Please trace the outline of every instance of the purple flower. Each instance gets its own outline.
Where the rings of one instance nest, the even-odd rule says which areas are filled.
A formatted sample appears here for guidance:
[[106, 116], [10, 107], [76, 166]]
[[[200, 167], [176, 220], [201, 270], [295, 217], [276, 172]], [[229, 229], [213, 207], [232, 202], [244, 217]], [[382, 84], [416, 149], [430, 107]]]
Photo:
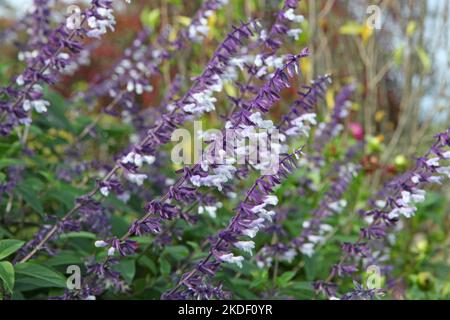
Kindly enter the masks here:
[[236, 214], [231, 220], [228, 226], [217, 235], [213, 241], [208, 256], [197, 264], [196, 268], [190, 272], [182, 276], [177, 286], [163, 295], [163, 298], [169, 298], [173, 299], [181, 297], [198, 298], [209, 298], [204, 289], [213, 287], [207, 283], [207, 279], [214, 276], [221, 263], [229, 263], [242, 267], [244, 257], [235, 255], [231, 250], [233, 247], [251, 254], [255, 244], [252, 240], [244, 240], [245, 238], [250, 239], [254, 238], [260, 229], [263, 229], [264, 225], [267, 220], [267, 216], [263, 213], [267, 212], [265, 207], [277, 204], [277, 198], [270, 194], [274, 186], [281, 183], [281, 177], [287, 176], [295, 166], [295, 157], [301, 154], [301, 150], [296, 150], [293, 154], [287, 155], [280, 161], [279, 169], [277, 173], [273, 175], [265, 175], [257, 179], [253, 185], [247, 192], [244, 201], [240, 203], [236, 209]]
[[106, 0], [94, 0], [91, 7], [80, 14], [83, 18], [80, 26], [70, 24], [70, 19], [63, 23], [53, 30], [48, 29], [47, 22], [48, 9], [42, 6], [45, 2], [39, 3], [33, 16], [41, 27], [39, 35], [34, 42], [29, 43], [30, 49], [37, 53], [24, 58], [28, 65], [21, 75], [15, 79], [15, 83], [1, 90], [7, 100], [0, 100], [0, 135], [8, 135], [14, 127], [23, 124], [28, 126], [31, 122], [30, 114], [33, 110], [39, 113], [46, 112], [50, 103], [43, 98], [43, 84], [54, 85], [58, 76], [74, 61], [83, 48], [81, 40], [84, 37], [98, 37], [106, 32], [107, 27], [113, 31], [115, 22], [112, 12], [112, 1]]

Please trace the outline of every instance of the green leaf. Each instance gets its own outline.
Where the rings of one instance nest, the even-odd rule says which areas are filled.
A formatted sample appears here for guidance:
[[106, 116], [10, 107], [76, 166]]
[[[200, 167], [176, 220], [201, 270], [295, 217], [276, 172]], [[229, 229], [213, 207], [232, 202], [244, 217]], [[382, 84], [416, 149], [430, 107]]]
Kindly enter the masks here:
[[62, 239], [79, 238], [93, 239], [97, 239], [96, 235], [90, 232], [84, 231], [81, 231], [77, 232], [71, 232], [64, 234], [60, 235], [61, 240]]
[[81, 257], [72, 252], [68, 251], [60, 251], [59, 254], [53, 257], [49, 258], [46, 262], [47, 265], [52, 267], [55, 266], [60, 266], [65, 265], [63, 266], [74, 265], [81, 265], [82, 261]]
[[23, 241], [11, 239], [8, 239], [4, 240], [0, 240], [0, 260], [1, 260], [20, 249], [24, 243]]
[[315, 277], [317, 273], [317, 266], [316, 262], [317, 260], [315, 255], [311, 257], [305, 256], [304, 258], [304, 262], [305, 262], [304, 266], [307, 280], [311, 280], [312, 281]]
[[81, 194], [80, 190], [71, 186], [67, 184], [58, 182], [57, 184], [48, 191], [48, 197], [52, 199], [54, 199], [63, 204], [68, 208], [72, 207], [74, 203], [76, 198]]
[[281, 287], [285, 287], [295, 275], [296, 273], [291, 271], [283, 273], [280, 277], [278, 277], [276, 281], [278, 286]]
[[14, 237], [14, 235], [10, 232], [1, 226], [0, 227], [0, 237], [7, 237], [11, 238], [9, 237]]
[[68, 105], [66, 99], [61, 95], [53, 91], [47, 91], [46, 96], [52, 106], [46, 114], [45, 117], [39, 118], [40, 121], [47, 123], [49, 127], [54, 128], [65, 130], [70, 132], [74, 132], [73, 127], [71, 123], [67, 118], [65, 112], [68, 107], [66, 106]]
[[168, 276], [170, 274], [171, 268], [170, 263], [165, 259], [161, 257], [159, 260], [160, 262], [160, 271], [163, 276]]
[[189, 250], [184, 246], [169, 246], [165, 248], [164, 253], [168, 254], [169, 255], [174, 259], [177, 261], [179, 261], [185, 258], [189, 255]]
[[26, 262], [28, 263], [19, 264], [15, 266], [16, 271], [17, 279], [29, 278], [33, 279], [38, 280], [37, 282], [40, 286], [66, 288], [66, 278], [61, 274], [48, 267], [32, 262]]
[[128, 259], [120, 261], [120, 263], [114, 266], [114, 270], [120, 272], [123, 277], [128, 284], [131, 284], [134, 278], [136, 270], [135, 264], [135, 260], [131, 259]]
[[140, 17], [143, 24], [153, 29], [154, 29], [159, 22], [160, 16], [160, 11], [159, 9], [155, 9], [151, 10], [147, 8], [145, 8], [142, 12]]
[[13, 291], [15, 278], [14, 269], [13, 265], [9, 262], [7, 261], [3, 261], [1, 262], [0, 263], [0, 278], [3, 282], [4, 288], [10, 293], [14, 292]]
[[44, 212], [42, 204], [40, 199], [36, 194], [34, 190], [28, 186], [24, 184], [19, 184], [17, 188], [16, 192], [23, 197], [23, 198], [28, 205], [29, 205], [42, 216], [44, 215]]
[[24, 161], [19, 159], [0, 159], [0, 169], [14, 165], [19, 165], [24, 164]]
[[141, 256], [137, 261], [138, 264], [142, 266], [148, 268], [155, 276], [157, 273], [157, 268], [155, 262], [148, 257], [146, 256]]

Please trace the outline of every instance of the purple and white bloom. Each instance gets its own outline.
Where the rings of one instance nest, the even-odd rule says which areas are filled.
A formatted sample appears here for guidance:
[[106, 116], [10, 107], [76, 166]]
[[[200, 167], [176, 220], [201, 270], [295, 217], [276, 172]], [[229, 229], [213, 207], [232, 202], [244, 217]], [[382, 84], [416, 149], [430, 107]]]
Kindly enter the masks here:
[[296, 15], [293, 8], [290, 8], [284, 12], [284, 17], [289, 20], [293, 22], [300, 23], [304, 21], [304, 17], [301, 15]]
[[227, 253], [229, 254], [225, 254], [218, 257], [221, 261], [233, 264], [235, 264], [240, 268], [242, 268], [242, 263], [244, 259], [244, 257], [240, 256], [235, 256], [231, 253]]
[[105, 247], [109, 244], [108, 243], [102, 240], [97, 240], [99, 241], [95, 241], [95, 244], [94, 242], [95, 247], [100, 248]]
[[38, 41], [29, 45], [29, 51], [19, 52], [19, 59], [27, 61], [27, 66], [21, 75], [17, 76], [14, 84], [2, 89], [6, 94], [6, 100], [0, 102], [0, 113], [2, 120], [0, 124], [0, 135], [8, 135], [16, 125], [31, 124], [31, 108], [40, 113], [46, 112], [49, 106], [49, 102], [43, 99], [42, 89], [39, 85], [46, 84], [53, 85], [68, 66], [73, 70], [73, 63], [83, 49], [82, 37], [98, 37], [103, 34], [109, 29], [113, 30], [115, 22], [112, 12], [112, 0], [96, 0], [91, 2], [91, 7], [81, 12], [79, 16], [86, 17], [81, 21], [84, 25], [80, 29], [70, 30], [64, 21], [55, 29], [48, 28], [48, 9], [35, 13], [42, 16], [35, 18], [43, 29], [37, 26], [38, 36]]
[[233, 244], [235, 247], [248, 253], [251, 255], [253, 254], [252, 250], [255, 248], [255, 244], [254, 241], [238, 241]]

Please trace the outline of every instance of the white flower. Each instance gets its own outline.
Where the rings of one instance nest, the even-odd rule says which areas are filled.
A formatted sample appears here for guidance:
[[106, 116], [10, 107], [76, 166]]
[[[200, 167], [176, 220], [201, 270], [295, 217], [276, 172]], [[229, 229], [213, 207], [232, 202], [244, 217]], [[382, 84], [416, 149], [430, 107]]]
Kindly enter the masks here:
[[430, 167], [437, 167], [439, 166], [439, 162], [440, 158], [436, 157], [434, 158], [428, 159], [426, 162], [426, 164]]
[[93, 38], [99, 38], [105, 33], [107, 32], [105, 31], [103, 31], [99, 29], [91, 29], [93, 30], [89, 30], [86, 34], [88, 37]]
[[415, 213], [417, 209], [416, 207], [404, 206], [403, 207], [395, 208], [388, 214], [388, 217], [392, 219], [393, 218], [397, 218], [400, 214], [406, 217], [407, 218], [411, 218]]
[[114, 247], [111, 247], [108, 249], [108, 253], [107, 251], [108, 256], [113, 256], [115, 252], [115, 248]]
[[450, 167], [440, 167], [442, 168], [437, 168], [436, 171], [441, 174], [447, 175], [448, 178], [450, 178]]
[[207, 172], [209, 167], [209, 162], [205, 160], [202, 160], [200, 163], [200, 165], [201, 169], [205, 172]]
[[97, 18], [96, 20], [95, 16], [92, 16], [87, 19], [88, 25], [91, 28], [96, 28], [97, 24]]
[[134, 82], [131, 80], [129, 80], [127, 84], [127, 91], [129, 92], [133, 92], [135, 87], [134, 86]]
[[48, 101], [44, 100], [36, 100], [32, 102], [33, 107], [36, 111], [36, 112], [40, 113], [47, 112], [47, 108], [50, 104]]
[[32, 106], [31, 107], [31, 102], [28, 100], [24, 100], [22, 107], [25, 110], [23, 111], [28, 111], [30, 110]]
[[375, 203], [375, 205], [379, 208], [384, 208], [386, 205], [386, 201], [384, 200], [377, 200]]
[[87, 32], [87, 36], [90, 37], [100, 38], [100, 36], [106, 33], [108, 27], [112, 31], [114, 31], [115, 19], [112, 13], [113, 13], [112, 9], [108, 9], [99, 7], [97, 10], [97, 14], [103, 19], [98, 19], [94, 16], [90, 16], [87, 20], [88, 26], [92, 29]]
[[126, 156], [122, 158], [121, 162], [124, 164], [130, 163], [135, 165], [140, 168], [143, 164], [143, 162], [145, 162], [149, 164], [153, 164], [155, 160], [155, 157], [151, 155], [142, 155], [138, 153], [134, 152], [129, 152]]
[[408, 205], [411, 201], [411, 193], [407, 191], [402, 191], [401, 194], [402, 198], [399, 200], [397, 201], [400, 203], [404, 205]]
[[257, 71], [256, 76], [258, 78], [260, 78], [268, 73], [267, 67], [262, 67]]
[[127, 177], [130, 182], [134, 183], [139, 186], [141, 186], [146, 178], [147, 178], [147, 175], [145, 174], [134, 174], [131, 173], [127, 174]]
[[231, 199], [235, 199], [237, 196], [238, 195], [234, 192], [231, 192], [231, 191], [227, 193], [227, 197]]
[[222, 76], [215, 74], [210, 78], [216, 82], [212, 84], [211, 83], [208, 89], [215, 92], [221, 92], [223, 89], [223, 80], [228, 79], [233, 80], [235, 76], [236, 73], [232, 67], [229, 67], [226, 71]]
[[261, 29], [260, 35], [260, 39], [264, 41], [266, 41], [268, 37], [268, 34], [266, 30], [264, 28], [262, 31]]
[[262, 66], [263, 64], [262, 56], [263, 55], [260, 54], [256, 55], [254, 63], [257, 68], [258, 66], [258, 68]]
[[300, 247], [300, 251], [305, 255], [309, 257], [312, 257], [314, 253], [314, 245], [311, 243], [305, 243]]
[[96, 297], [94, 295], [91, 295], [87, 296], [85, 300], [88, 301], [92, 301], [96, 300]]
[[208, 35], [209, 29], [207, 25], [207, 19], [203, 18], [199, 20], [200, 24], [201, 25], [196, 25], [192, 24], [189, 26], [188, 33], [188, 37], [192, 40], [196, 41], [197, 42], [201, 42], [204, 38], [204, 37]]
[[150, 155], [143, 155], [142, 157], [144, 162], [145, 162], [150, 165], [154, 163], [156, 159], [154, 156]]
[[260, 217], [265, 219], [269, 221], [272, 221], [272, 217], [276, 214], [275, 211], [269, 210], [271, 211], [264, 210], [266, 209], [261, 209], [258, 214], [259, 214]]
[[245, 56], [243, 57], [234, 57], [229, 60], [230, 65], [236, 66], [243, 71], [245, 66], [244, 66], [247, 61], [246, 57]]
[[290, 249], [283, 253], [283, 254], [280, 258], [282, 259], [280, 260], [286, 261], [290, 264], [297, 255], [297, 253], [294, 249]]
[[132, 163], [130, 164], [135, 164], [135, 156], [138, 155], [134, 152], [131, 152], [126, 155], [126, 156], [122, 158], [121, 163], [125, 164]]
[[295, 15], [294, 10], [293, 8], [289, 8], [289, 9], [285, 11], [284, 16], [287, 19], [294, 22], [301, 23], [304, 19], [305, 18], [301, 15]]
[[264, 226], [264, 224], [265, 220], [262, 218], [258, 218], [254, 220], [253, 220], [249, 226], [251, 228], [255, 228], [259, 230], [260, 228]]
[[412, 191], [414, 192], [411, 195], [412, 200], [417, 203], [423, 202], [425, 199], [426, 192], [423, 190], [419, 190], [421, 189], [414, 188]]
[[94, 246], [98, 248], [104, 247], [108, 245], [108, 243], [102, 240], [98, 240], [100, 241], [95, 241]]
[[245, 252], [250, 253], [248, 254], [252, 255], [252, 249], [256, 248], [255, 247], [255, 243], [252, 241], [239, 241], [235, 243], [234, 242], [234, 246], [238, 248], [239, 249], [243, 250]]
[[109, 195], [109, 191], [110, 191], [108, 187], [104, 186], [102, 187], [101, 187], [99, 191], [100, 191], [101, 194], [105, 197], [107, 197]]
[[67, 53], [60, 53], [59, 52], [58, 57], [63, 60], [68, 60], [70, 57], [71, 56]]
[[331, 225], [325, 224], [321, 224], [320, 226], [320, 230], [321, 230], [325, 232], [331, 232], [333, 229]]
[[305, 113], [293, 121], [297, 121], [308, 122], [313, 125], [316, 125], [317, 123], [316, 117], [317, 117], [316, 113]]
[[274, 195], [269, 195], [265, 197], [263, 201], [266, 204], [276, 206], [278, 203], [278, 198]]
[[346, 200], [341, 200], [328, 204], [328, 207], [332, 210], [338, 213], [342, 212], [342, 210], [346, 207], [347, 203]]
[[450, 159], [450, 151], [447, 151], [443, 153], [442, 156], [444, 159]]
[[[252, 122], [256, 124], [258, 128], [265, 129], [274, 129], [275, 127], [272, 120], [263, 120], [260, 112], [257, 112], [250, 115], [249, 118]], [[252, 127], [248, 128], [251, 129], [255, 129]]]
[[295, 39], [296, 40], [300, 39], [299, 38], [299, 36], [303, 31], [301, 29], [297, 28], [293, 29], [290, 29], [287, 33], [287, 35]]
[[268, 67], [281, 68], [282, 68], [284, 64], [283, 63], [283, 58], [281, 57], [269, 56], [265, 59], [265, 63]]
[[251, 228], [250, 228], [242, 230], [242, 234], [247, 236], [251, 238], [254, 238], [259, 230], [259, 228], [255, 227]]
[[442, 184], [443, 177], [441, 176], [431, 176], [427, 178], [430, 183], [433, 183]]
[[215, 186], [220, 192], [222, 189], [222, 185], [228, 181], [230, 175], [232, 176], [230, 172], [227, 171], [227, 174], [225, 174], [225, 170], [223, 173], [220, 173], [216, 175], [209, 175], [205, 177], [201, 177], [197, 175], [191, 177], [190, 180], [193, 185], [198, 187], [202, 186], [206, 186], [210, 187]]
[[21, 75], [17, 77], [16, 81], [17, 85], [22, 86], [25, 84], [24, 79], [22, 75]]
[[415, 174], [411, 177], [411, 180], [414, 184], [418, 184], [420, 181], [420, 176], [416, 174]]
[[422, 202], [425, 200], [425, 196], [426, 192], [424, 190], [416, 189], [416, 188], [412, 190], [412, 193], [407, 191], [403, 191], [401, 192], [402, 198], [397, 200], [397, 202], [403, 205], [407, 206], [412, 202], [419, 203], [417, 202]]
[[186, 112], [191, 113], [201, 114], [205, 112], [209, 112], [214, 110], [215, 109], [215, 105], [214, 104], [217, 100], [216, 98], [212, 97], [212, 92], [209, 90], [205, 90], [207, 91], [199, 92], [192, 94], [192, 98], [196, 101], [193, 103], [191, 103], [183, 106], [183, 110]]
[[23, 111], [28, 111], [32, 108], [34, 108], [36, 112], [41, 113], [45, 112], [47, 111], [47, 107], [51, 104], [48, 101], [44, 100], [36, 100], [32, 101], [28, 100], [24, 100], [22, 107], [25, 110]]
[[309, 241], [315, 244], [315, 243], [319, 243], [324, 241], [325, 238], [321, 236], [313, 235], [309, 235], [308, 238]]
[[252, 207], [251, 211], [254, 213], [258, 213], [262, 211], [260, 210], [263, 210], [266, 205], [267, 204], [263, 203], [262, 204], [254, 206], [255, 207]]
[[206, 211], [209, 215], [210, 217], [215, 218], [216, 218], [217, 215], [216, 214], [218, 208], [214, 206], [199, 206], [198, 211], [199, 214], [203, 214]]
[[316, 125], [317, 123], [316, 118], [316, 114], [314, 113], [306, 113], [294, 119], [290, 122], [293, 127], [289, 128], [286, 132], [286, 135], [291, 136], [296, 136], [301, 134], [307, 137], [309, 136], [309, 133], [311, 129], [310, 124], [312, 125]]
[[241, 256], [235, 256], [231, 253], [227, 254], [226, 254], [219, 257], [220, 260], [225, 262], [235, 264], [240, 268], [242, 268], [242, 261], [245, 259]]

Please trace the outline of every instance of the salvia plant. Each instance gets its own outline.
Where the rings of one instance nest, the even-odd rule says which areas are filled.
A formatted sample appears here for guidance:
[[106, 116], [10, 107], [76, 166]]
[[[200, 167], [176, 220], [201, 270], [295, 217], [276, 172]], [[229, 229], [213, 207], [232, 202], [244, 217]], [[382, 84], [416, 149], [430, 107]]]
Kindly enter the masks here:
[[[450, 128], [434, 135], [434, 143], [415, 158], [411, 166], [383, 179], [383, 186], [369, 185], [367, 162], [371, 151], [364, 136], [349, 134], [349, 119], [355, 116], [354, 100], [360, 87], [357, 81], [331, 74], [310, 76], [310, 57], [314, 54], [304, 37], [309, 25], [301, 14], [305, 4], [297, 0], [269, 1], [273, 6], [264, 8], [267, 14], [246, 13], [229, 21], [223, 18], [237, 1], [208, 0], [186, 4], [193, 17], [164, 18], [159, 9], [144, 11], [140, 24], [121, 39], [123, 19], [137, 5], [129, 1], [91, 0], [66, 10], [54, 1], [34, 0], [26, 15], [1, 32], [2, 46], [8, 46], [17, 56], [13, 73], [3, 75], [0, 96], [0, 297], [4, 299], [291, 299], [386, 299], [409, 294], [399, 260], [406, 260], [398, 243], [417, 217], [439, 209], [429, 203], [428, 190], [434, 199], [450, 176]], [[94, 64], [103, 45], [120, 42], [120, 51], [102, 68]], [[449, 287], [436, 287], [437, 297], [449, 292]]]

